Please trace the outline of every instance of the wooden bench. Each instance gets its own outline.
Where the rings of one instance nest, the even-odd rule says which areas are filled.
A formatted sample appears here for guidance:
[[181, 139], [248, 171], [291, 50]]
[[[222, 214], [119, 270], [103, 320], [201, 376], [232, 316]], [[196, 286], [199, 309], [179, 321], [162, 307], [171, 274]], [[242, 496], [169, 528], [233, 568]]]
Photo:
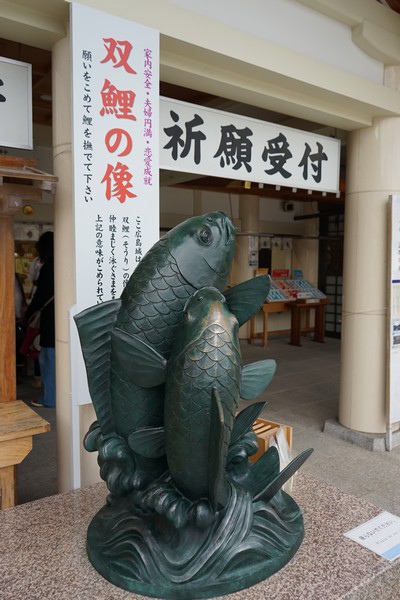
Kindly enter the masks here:
[[17, 400], [0, 403], [0, 509], [3, 509], [15, 506], [16, 500], [16, 465], [22, 462], [32, 449], [32, 439], [33, 435], [50, 431], [50, 423], [44, 419], [21, 400]]

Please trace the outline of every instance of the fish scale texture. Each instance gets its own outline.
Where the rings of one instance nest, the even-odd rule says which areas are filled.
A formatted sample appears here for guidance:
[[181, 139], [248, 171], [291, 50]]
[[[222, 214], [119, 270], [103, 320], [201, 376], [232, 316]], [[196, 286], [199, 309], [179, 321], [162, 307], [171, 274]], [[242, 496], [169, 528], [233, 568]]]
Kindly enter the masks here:
[[[199, 497], [208, 493], [209, 451], [209, 434], [211, 427], [211, 412], [212, 388], [216, 388], [220, 396], [224, 414], [224, 447], [223, 454], [226, 458], [231, 433], [238, 403], [242, 364], [240, 350], [224, 327], [219, 324], [212, 324], [203, 331], [201, 337], [183, 351], [174, 362], [172, 369], [176, 374], [168, 388], [166, 394], [166, 428], [173, 432], [172, 440], [167, 440], [167, 454], [172, 477], [179, 488], [191, 497]], [[190, 454], [181, 450], [191, 448]]]
[[168, 358], [176, 329], [181, 317], [184, 304], [188, 298], [195, 290], [182, 276], [176, 263], [168, 249], [168, 242], [161, 240], [158, 246], [149, 251], [145, 258], [136, 269], [134, 275], [128, 283], [121, 297], [122, 304], [116, 322], [116, 326], [133, 335], [137, 335], [148, 343], [166, 358]]
[[[122, 304], [116, 320], [116, 327], [141, 338], [166, 358], [169, 357], [173, 340], [182, 315], [183, 306], [188, 298], [196, 290], [181, 275], [175, 261], [169, 252], [167, 241], [160, 241], [158, 246], [148, 252], [145, 259], [138, 265], [134, 275], [128, 283], [121, 297]], [[113, 414], [118, 433], [127, 436], [134, 430], [143, 426], [160, 426], [163, 421], [163, 396], [160, 387], [144, 389], [134, 383], [129, 377], [129, 373], [122, 372], [118, 364], [111, 360], [111, 381]]]

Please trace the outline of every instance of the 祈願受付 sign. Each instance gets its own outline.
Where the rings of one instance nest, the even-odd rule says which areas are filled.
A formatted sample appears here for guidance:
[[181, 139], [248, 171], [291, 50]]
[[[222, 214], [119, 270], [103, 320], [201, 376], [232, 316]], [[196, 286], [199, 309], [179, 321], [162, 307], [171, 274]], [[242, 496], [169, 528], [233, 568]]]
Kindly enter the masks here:
[[216, 110], [161, 97], [160, 108], [160, 168], [247, 181], [337, 193], [339, 189], [340, 140]]

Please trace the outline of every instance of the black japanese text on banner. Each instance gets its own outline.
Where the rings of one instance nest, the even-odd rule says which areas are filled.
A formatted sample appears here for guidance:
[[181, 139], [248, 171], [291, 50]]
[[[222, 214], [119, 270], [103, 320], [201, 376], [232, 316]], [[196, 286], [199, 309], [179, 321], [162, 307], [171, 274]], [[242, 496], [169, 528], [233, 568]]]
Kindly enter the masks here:
[[232, 179], [337, 193], [339, 189], [340, 147], [340, 140], [212, 109], [166, 98], [160, 98], [160, 167], [166, 169]]

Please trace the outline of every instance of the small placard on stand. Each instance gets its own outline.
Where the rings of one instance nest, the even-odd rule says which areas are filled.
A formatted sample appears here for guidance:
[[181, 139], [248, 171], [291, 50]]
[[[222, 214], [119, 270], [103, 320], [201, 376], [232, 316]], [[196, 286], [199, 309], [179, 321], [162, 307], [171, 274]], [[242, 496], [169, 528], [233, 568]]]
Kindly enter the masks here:
[[355, 528], [344, 534], [345, 536], [381, 556], [391, 561], [394, 560], [400, 556], [400, 517], [387, 512], [383, 512], [376, 517]]

